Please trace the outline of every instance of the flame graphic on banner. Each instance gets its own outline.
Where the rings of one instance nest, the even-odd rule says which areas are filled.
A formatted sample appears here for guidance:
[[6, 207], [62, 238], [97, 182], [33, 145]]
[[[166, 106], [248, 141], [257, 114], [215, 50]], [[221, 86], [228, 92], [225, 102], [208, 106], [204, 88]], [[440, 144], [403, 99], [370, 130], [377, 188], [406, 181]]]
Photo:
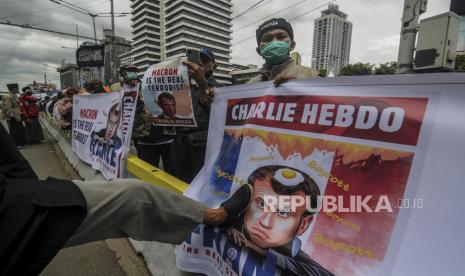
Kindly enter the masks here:
[[[298, 152], [303, 156], [311, 155], [315, 148], [324, 149], [329, 152], [344, 152], [343, 159], [344, 163], [347, 163], [369, 158], [372, 154], [381, 155], [383, 160], [394, 160], [398, 158], [405, 158], [411, 156], [409, 152], [398, 151], [390, 149], [372, 147], [364, 145], [357, 145], [319, 139], [309, 139], [305, 137], [281, 133], [271, 132], [255, 129], [245, 129], [236, 130], [228, 129], [224, 132], [231, 136], [237, 138], [241, 136], [246, 136], [251, 138], [258, 137], [269, 147], [279, 145], [278, 149], [281, 155], [285, 159], [293, 155]], [[283, 139], [287, 142], [283, 143]]]

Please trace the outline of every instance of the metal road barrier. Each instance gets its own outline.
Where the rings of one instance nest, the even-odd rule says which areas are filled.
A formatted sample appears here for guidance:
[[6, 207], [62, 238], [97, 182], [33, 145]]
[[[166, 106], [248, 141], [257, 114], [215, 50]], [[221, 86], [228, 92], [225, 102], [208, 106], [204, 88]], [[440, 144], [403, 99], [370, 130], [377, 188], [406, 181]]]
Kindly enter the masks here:
[[188, 184], [177, 178], [169, 174], [138, 158], [137, 156], [130, 154], [127, 160], [127, 171], [129, 175], [147, 182], [160, 187], [166, 188], [175, 192], [181, 193], [185, 192], [188, 187]]

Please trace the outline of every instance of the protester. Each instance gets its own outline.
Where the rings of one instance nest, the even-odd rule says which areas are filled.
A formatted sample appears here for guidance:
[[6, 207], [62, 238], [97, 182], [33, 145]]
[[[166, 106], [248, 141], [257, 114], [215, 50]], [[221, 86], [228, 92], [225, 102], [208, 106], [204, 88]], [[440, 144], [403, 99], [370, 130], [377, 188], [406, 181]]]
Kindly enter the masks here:
[[130, 237], [137, 240], [154, 241], [177, 244], [182, 242], [198, 224], [217, 226], [226, 229], [232, 226], [249, 205], [253, 191], [250, 185], [243, 186], [217, 209], [210, 209], [202, 204], [180, 195], [135, 179], [117, 179], [110, 181], [70, 181], [51, 178], [39, 180], [29, 164], [14, 146], [13, 141], [0, 124], [0, 275], [38, 275], [63, 246], [72, 246], [104, 239]]
[[[56, 106], [56, 102], [60, 100], [64, 97], [62, 92], [60, 91], [55, 95], [57, 96], [52, 97], [52, 99], [47, 103], [46, 108], [46, 114], [51, 118], [55, 118], [55, 112], [58, 117], [58, 112], [55, 107]], [[59, 122], [59, 118], [57, 117], [57, 122]]]
[[50, 100], [50, 96], [45, 96], [44, 99], [42, 99], [39, 103], [39, 108], [41, 112], [46, 112], [46, 106], [47, 104]]
[[56, 109], [59, 115], [60, 116], [58, 126], [63, 130], [71, 130], [72, 117], [73, 105], [73, 98], [77, 93], [77, 91], [73, 88], [67, 88], [62, 91], [63, 98], [57, 101], [55, 105], [56, 105]]
[[97, 79], [92, 79], [84, 84], [84, 85], [80, 90], [80, 91], [79, 95], [98, 94], [102, 93], [106, 93], [104, 89], [103, 82]]
[[294, 40], [294, 35], [292, 26], [283, 18], [273, 18], [260, 25], [256, 31], [256, 38], [258, 46], [256, 49], [257, 53], [266, 61], [260, 71], [260, 75], [249, 81], [250, 83], [264, 81], [274, 80], [275, 85], [277, 86], [291, 79], [305, 79], [314, 77], [318, 77], [318, 72], [314, 70], [294, 63], [290, 56], [290, 52], [294, 50], [296, 43]]
[[205, 158], [206, 147], [210, 114], [210, 107], [213, 100], [213, 89], [216, 83], [213, 76], [213, 71], [215, 67], [215, 57], [212, 51], [206, 47], [200, 50], [200, 64], [196, 64], [188, 61], [184, 62], [188, 67], [188, 72], [191, 85], [190, 88], [194, 112], [197, 124], [197, 128], [178, 128], [176, 139], [176, 156], [178, 167], [178, 173], [177, 177], [186, 182], [190, 183], [203, 166]]
[[24, 119], [26, 131], [27, 144], [32, 144], [39, 143], [44, 140], [44, 138], [41, 126], [39, 122], [39, 113], [40, 111], [36, 103], [40, 100], [32, 96], [32, 91], [30, 87], [22, 87], [23, 95], [19, 97], [19, 101], [25, 120]]
[[[137, 157], [159, 168], [160, 160], [162, 161], [164, 171], [172, 175], [176, 175], [176, 165], [174, 143], [174, 136], [176, 132], [174, 127], [156, 126], [152, 123], [152, 116], [145, 106], [145, 102], [140, 92], [136, 109], [132, 139], [137, 151]], [[137, 83], [138, 90], [140, 91], [140, 89], [137, 77], [138, 68], [131, 64], [123, 66], [120, 70], [120, 74], [123, 81], [123, 85], [134, 85]]]
[[7, 121], [9, 132], [15, 143], [18, 149], [25, 148], [27, 143], [26, 136], [26, 131], [24, 125], [23, 118], [20, 105], [17, 99], [15, 98], [18, 93], [18, 84], [8, 84], [9, 93], [3, 97], [3, 100], [1, 108], [1, 117]]

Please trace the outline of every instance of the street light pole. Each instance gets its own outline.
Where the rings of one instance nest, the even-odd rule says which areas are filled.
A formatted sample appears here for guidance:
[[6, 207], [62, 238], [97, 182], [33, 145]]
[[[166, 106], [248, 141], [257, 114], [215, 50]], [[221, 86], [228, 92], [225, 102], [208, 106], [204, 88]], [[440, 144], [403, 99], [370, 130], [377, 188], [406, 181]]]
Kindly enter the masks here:
[[110, 0], [111, 6], [111, 14], [112, 34], [112, 60], [110, 64], [112, 65], [111, 68], [111, 78], [112, 82], [115, 82], [116, 70], [116, 59], [115, 32], [114, 12], [114, 1], [112, 0]]
[[92, 17], [93, 23], [94, 39], [96, 45], [97, 43], [97, 39], [96, 30], [95, 17], [98, 15], [91, 14], [90, 16]]
[[[97, 18], [98, 14], [93, 14], [89, 13], [90, 16], [92, 17], [93, 23], [94, 39], [95, 45], [98, 45], [97, 37], [96, 33], [96, 29], [95, 18], [96, 16]], [[98, 75], [98, 79], [101, 80], [102, 80], [101, 75], [101, 69], [100, 65], [97, 69]], [[91, 70], [94, 72], [95, 74], [95, 70]]]
[[[115, 22], [114, 1], [110, 0], [111, 8], [111, 12], [112, 36], [111, 40], [112, 46], [110, 66], [110, 78], [114, 81], [116, 69], [116, 62], [115, 28]], [[95, 42], [97, 45], [97, 37], [96, 32], [95, 17], [99, 16], [103, 14], [109, 14], [107, 13], [100, 13], [94, 14], [87, 10], [74, 4], [68, 2], [64, 0], [49, 0], [54, 3], [73, 10], [77, 12], [91, 16], [93, 21], [94, 37]], [[124, 17], [130, 13], [125, 12], [123, 13], [117, 13], [119, 17]], [[99, 67], [99, 77], [101, 80], [101, 71]], [[106, 15], [102, 17], [107, 17]]]
[[398, 57], [396, 74], [402, 74], [409, 73], [413, 71], [413, 57], [415, 49], [416, 35], [418, 31], [418, 24], [420, 16], [422, 13], [426, 12], [427, 6], [427, 0], [404, 0], [404, 6], [400, 38], [399, 50]]
[[[78, 77], [77, 86], [76, 86], [78, 90], [80, 88], [81, 80], [81, 70], [79, 67], [78, 72]], [[79, 47], [79, 43], [78, 28], [78, 24], [76, 24], [76, 36], [77, 50]], [[76, 65], [77, 63], [77, 56], [76, 58]]]

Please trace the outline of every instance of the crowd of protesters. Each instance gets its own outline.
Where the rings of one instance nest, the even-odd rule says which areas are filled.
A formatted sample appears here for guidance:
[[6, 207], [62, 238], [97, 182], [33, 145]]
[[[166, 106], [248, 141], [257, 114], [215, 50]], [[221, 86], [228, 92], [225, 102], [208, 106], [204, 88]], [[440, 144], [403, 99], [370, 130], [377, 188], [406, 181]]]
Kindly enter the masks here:
[[[6, 266], [0, 265], [0, 272], [19, 272], [14, 275], [37, 275], [64, 244], [69, 246], [96, 240], [126, 236], [141, 240], [155, 240], [171, 243], [180, 243], [197, 224], [203, 223], [229, 229], [251, 204], [253, 189], [251, 185], [244, 185], [218, 209], [208, 209], [201, 204], [179, 195], [175, 195], [140, 181], [117, 179], [110, 181], [69, 181], [50, 179], [41, 182], [18, 151], [7, 146], [11, 141], [0, 126], [0, 145], [4, 148], [0, 153], [0, 195], [5, 194], [2, 204], [13, 214], [19, 210], [28, 211], [12, 223], [19, 231], [0, 229], [2, 237], [8, 235], [11, 245], [0, 247], [0, 253], [10, 256], [29, 257], [27, 267], [13, 257], [1, 260]], [[198, 124], [197, 128], [185, 128], [153, 125], [153, 117], [147, 110], [141, 93], [137, 104], [132, 141], [140, 158], [156, 166], [162, 162], [164, 170], [189, 184], [204, 164], [211, 105], [213, 101], [216, 82], [213, 76], [216, 62], [215, 54], [209, 48], [201, 48], [199, 62], [185, 61], [188, 71], [194, 115]], [[19, 148], [28, 143], [36, 143], [44, 139], [38, 122], [39, 108], [49, 116], [55, 117], [61, 129], [70, 129], [72, 118], [72, 102], [73, 96], [112, 92], [96, 79], [85, 84], [78, 92], [72, 88], [65, 89], [55, 96], [40, 102], [32, 96], [28, 87], [24, 87], [22, 95], [13, 90], [3, 104], [2, 111], [7, 120], [11, 135]], [[265, 61], [259, 76], [250, 81], [255, 82], [273, 80], [276, 87], [291, 79], [305, 79], [319, 76], [316, 71], [293, 63], [289, 54], [295, 47], [294, 34], [291, 26], [285, 19], [271, 19], [264, 23], [256, 30], [257, 46], [256, 51]], [[120, 68], [121, 82], [111, 87], [131, 86], [140, 90], [139, 70], [136, 66], [129, 64]], [[289, 265], [286, 261], [285, 268], [292, 275], [333, 275], [316, 263], [302, 267], [296, 264]], [[48, 222], [42, 232], [56, 235], [47, 239], [38, 229], [28, 227], [31, 221], [40, 225], [44, 221]], [[167, 97], [157, 102], [167, 115], [174, 104]], [[9, 225], [12, 221], [0, 217], [0, 225]], [[41, 190], [41, 201], [35, 200], [36, 190]], [[22, 203], [14, 200], [16, 194], [24, 196]], [[36, 209], [48, 211], [38, 217]], [[139, 208], [148, 202], [153, 208]], [[23, 238], [23, 230], [30, 239]], [[49, 252], [40, 252], [46, 246]], [[13, 252], [20, 247], [22, 252]], [[63, 222], [69, 223], [64, 229]], [[37, 242], [44, 246], [34, 246]], [[61, 185], [43, 185], [48, 183]], [[0, 204], [0, 215], [3, 208]], [[314, 270], [315, 274], [307, 273]]]
[[38, 119], [40, 111], [38, 103], [40, 99], [33, 96], [31, 88], [27, 87], [22, 88], [22, 93], [19, 92], [17, 87], [13, 87], [3, 98], [1, 109], [1, 118], [6, 120], [11, 135], [18, 149], [25, 148], [29, 145], [40, 143], [44, 140], [43, 132]]

